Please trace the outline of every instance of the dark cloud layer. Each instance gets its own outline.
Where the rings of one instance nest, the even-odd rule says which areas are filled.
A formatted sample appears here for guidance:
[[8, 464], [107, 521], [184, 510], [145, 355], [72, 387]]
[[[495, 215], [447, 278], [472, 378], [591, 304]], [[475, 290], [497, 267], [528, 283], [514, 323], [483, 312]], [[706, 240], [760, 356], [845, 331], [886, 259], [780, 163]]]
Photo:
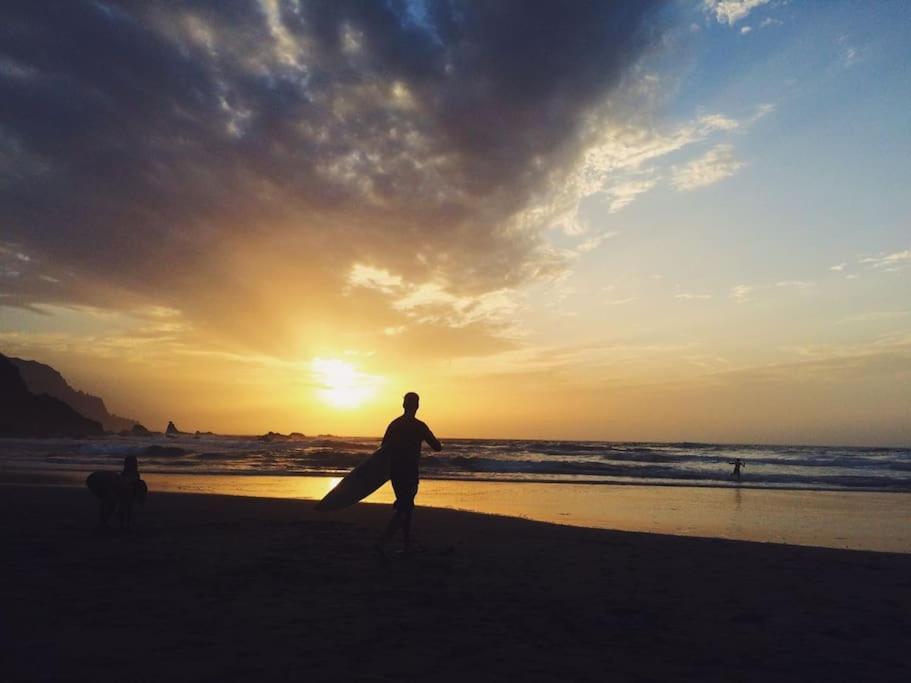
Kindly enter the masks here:
[[569, 164], [581, 148], [583, 121], [605, 99], [656, 36], [653, 1], [558, 2], [549, 1], [447, 2], [278, 1], [110, 2], [8, 0], [0, 5], [0, 201], [3, 242], [8, 255], [21, 249], [31, 266], [0, 279], [7, 302], [74, 301], [95, 304], [114, 291], [183, 309], [217, 326], [241, 312], [259, 311], [276, 292], [259, 284], [279, 272], [289, 280], [280, 304], [296, 312], [340, 311], [334, 297], [353, 261], [375, 264], [418, 282], [442, 276], [455, 291], [478, 292], [516, 284], [545, 267], [536, 233], [511, 229], [509, 221], [550, 173]]

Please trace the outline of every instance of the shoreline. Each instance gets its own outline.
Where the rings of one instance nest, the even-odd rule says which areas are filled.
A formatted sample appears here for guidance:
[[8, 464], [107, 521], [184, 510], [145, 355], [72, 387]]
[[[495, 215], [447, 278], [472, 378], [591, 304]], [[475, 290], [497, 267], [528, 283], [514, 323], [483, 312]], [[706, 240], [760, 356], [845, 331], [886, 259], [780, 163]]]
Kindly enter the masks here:
[[96, 505], [89, 492], [67, 487], [8, 487], [0, 498], [0, 542], [13, 550], [0, 565], [0, 592], [5, 605], [0, 654], [6, 674], [13, 680], [100, 680], [111, 676], [149, 680], [492, 680], [723, 680], [906, 680], [911, 673], [904, 622], [911, 605], [911, 556], [568, 527], [506, 517], [421, 507], [415, 519], [415, 554], [380, 561], [370, 548], [390, 515], [387, 507], [365, 503], [328, 517], [300, 500], [161, 493], [150, 497], [131, 532], [94, 532]]
[[[806, 448], [880, 450], [911, 450], [911, 442], [907, 443], [886, 445], [847, 444], [805, 442], [786, 443], [768, 442], [689, 441], [685, 440], [657, 441], [598, 439], [579, 439], [507, 437], [467, 437], [448, 435], [441, 438], [443, 442], [451, 441], [474, 442], [560, 442], [584, 444], [633, 445], [648, 445], [690, 447], [719, 446], [727, 448], [787, 448], [791, 447]], [[210, 437], [259, 441], [270, 432], [255, 434], [234, 434], [211, 432], [180, 432], [174, 436], [169, 436], [163, 431], [152, 431], [146, 435], [127, 435], [116, 432], [107, 432], [97, 437], [20, 437], [6, 436], [0, 437], [0, 444], [5, 440], [14, 441], [55, 441], [61, 439], [67, 439], [77, 441], [89, 441], [99, 438], [118, 438], [133, 441], [144, 439], [154, 439], [201, 438]], [[275, 442], [302, 440], [333, 440], [340, 441], [349, 440], [380, 443], [382, 439], [382, 434], [373, 436], [328, 434], [303, 434], [296, 438], [276, 431], [272, 438]]]
[[[911, 494], [911, 488], [869, 487], [859, 486], [849, 487], [818, 487], [787, 484], [775, 485], [764, 485], [745, 483], [723, 483], [720, 479], [718, 484], [703, 483], [699, 480], [652, 480], [600, 481], [563, 479], [490, 477], [428, 476], [421, 472], [421, 481], [496, 483], [513, 484], [538, 484], [553, 485], [658, 487], [732, 490], [736, 489], [751, 490], [845, 493]], [[335, 472], [315, 471], [289, 472], [256, 472], [237, 470], [187, 472], [180, 469], [155, 469], [143, 469], [149, 474], [171, 476], [231, 477], [320, 478], [340, 479], [351, 470]], [[50, 468], [46, 469], [6, 468], [0, 466], [0, 485], [6, 474], [43, 475], [88, 473], [85, 469]], [[109, 469], [114, 469], [117, 463], [112, 463]]]
[[[417, 501], [419, 509], [441, 508], [538, 521], [574, 527], [807, 546], [911, 554], [911, 494], [894, 492], [791, 490], [737, 487], [669, 487], [630, 484], [593, 486], [589, 484], [422, 479]], [[275, 499], [320, 500], [341, 477], [143, 473], [152, 497], [161, 493], [198, 494]], [[0, 471], [0, 485], [7, 487], [27, 484], [82, 488], [87, 471], [28, 472], [10, 482], [9, 471]], [[388, 483], [361, 503], [391, 503], [393, 497]]]

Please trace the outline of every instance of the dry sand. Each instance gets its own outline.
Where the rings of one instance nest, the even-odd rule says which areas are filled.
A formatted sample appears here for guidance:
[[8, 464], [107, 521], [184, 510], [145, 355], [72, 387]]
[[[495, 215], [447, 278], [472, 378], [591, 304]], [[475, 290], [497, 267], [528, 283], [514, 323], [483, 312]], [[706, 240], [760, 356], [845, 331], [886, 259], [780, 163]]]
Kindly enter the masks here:
[[95, 532], [95, 503], [86, 489], [6, 485], [0, 488], [0, 606], [0, 679], [5, 680], [701, 680], [911, 680], [911, 640], [907, 623], [911, 601], [911, 556], [584, 529], [446, 510], [418, 508], [413, 556], [379, 561], [370, 548], [390, 512], [386, 506], [361, 505], [333, 516], [314, 512], [311, 503], [289, 500], [153, 493], [132, 533]]

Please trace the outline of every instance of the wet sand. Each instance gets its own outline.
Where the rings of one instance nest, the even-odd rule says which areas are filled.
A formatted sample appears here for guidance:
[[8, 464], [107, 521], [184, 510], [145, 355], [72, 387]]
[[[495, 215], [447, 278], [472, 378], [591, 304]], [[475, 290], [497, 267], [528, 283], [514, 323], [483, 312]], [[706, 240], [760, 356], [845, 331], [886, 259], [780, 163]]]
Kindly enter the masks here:
[[[847, 549], [911, 553], [911, 493], [897, 492], [788, 490], [741, 487], [713, 487], [500, 482], [452, 480], [422, 480], [418, 499], [421, 505], [517, 517], [566, 525], [677, 535], [792, 544]], [[319, 500], [338, 482], [339, 478], [312, 476], [217, 475], [144, 473], [153, 491]], [[9, 481], [84, 485], [85, 472], [0, 472], [0, 483]], [[394, 496], [388, 483], [368, 498], [367, 502], [391, 504]]]
[[0, 677], [11, 680], [727, 680], [907, 680], [911, 674], [907, 617], [911, 603], [911, 556], [577, 528], [441, 509], [417, 509], [415, 554], [380, 561], [370, 547], [390, 512], [386, 506], [364, 505], [328, 516], [299, 500], [153, 493], [131, 533], [95, 533], [95, 504], [87, 490], [67, 487], [5, 486], [0, 489], [0, 533], [4, 550], [0, 564]]

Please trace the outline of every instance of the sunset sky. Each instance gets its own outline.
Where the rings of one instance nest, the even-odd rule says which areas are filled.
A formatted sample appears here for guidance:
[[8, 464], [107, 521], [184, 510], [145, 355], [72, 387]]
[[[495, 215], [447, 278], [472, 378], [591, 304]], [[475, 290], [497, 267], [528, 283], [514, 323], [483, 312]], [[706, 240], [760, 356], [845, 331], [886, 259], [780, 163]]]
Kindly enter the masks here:
[[79, 389], [102, 395], [111, 410], [161, 430], [170, 418], [187, 431], [381, 434], [409, 389], [422, 394], [422, 415], [440, 436], [908, 445], [911, 429], [911, 3], [896, 1], [711, 0], [595, 3], [362, 1], [12, 2], [0, 4], [0, 352], [53, 364]]

